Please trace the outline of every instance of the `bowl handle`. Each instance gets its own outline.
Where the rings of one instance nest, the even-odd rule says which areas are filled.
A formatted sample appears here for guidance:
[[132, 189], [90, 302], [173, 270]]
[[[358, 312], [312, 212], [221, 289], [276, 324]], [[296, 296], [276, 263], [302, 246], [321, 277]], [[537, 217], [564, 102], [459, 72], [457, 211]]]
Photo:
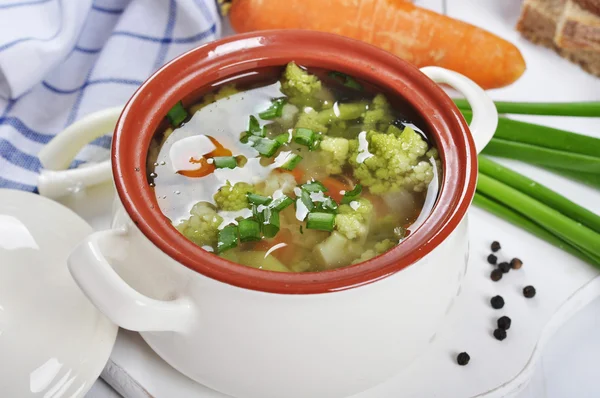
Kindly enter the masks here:
[[449, 85], [463, 94], [471, 107], [473, 114], [472, 120], [469, 127], [474, 140], [477, 153], [481, 152], [492, 138], [496, 130], [498, 122], [498, 114], [494, 103], [484, 90], [474, 82], [468, 78], [456, 72], [438, 67], [425, 67], [420, 69], [424, 74], [437, 83], [444, 83]]
[[37, 154], [43, 168], [38, 179], [38, 190], [41, 195], [51, 198], [57, 198], [73, 192], [79, 189], [109, 181], [112, 179], [111, 164], [109, 160], [98, 163], [86, 165], [75, 169], [66, 170], [79, 151], [86, 145], [95, 139], [109, 132], [113, 131], [122, 110], [121, 106], [102, 110], [91, 114], [72, 124], [55, 137]]
[[123, 229], [113, 229], [93, 233], [77, 246], [68, 258], [68, 265], [70, 273], [80, 288], [92, 303], [114, 323], [126, 329], [139, 332], [150, 331], [170, 331], [185, 332], [191, 324], [193, 309], [191, 301], [185, 297], [169, 301], [163, 301], [150, 298], [138, 292], [128, 285], [117, 273], [109, 263], [103, 253], [103, 248], [110, 247], [112, 251], [119, 245], [127, 241], [127, 231]]

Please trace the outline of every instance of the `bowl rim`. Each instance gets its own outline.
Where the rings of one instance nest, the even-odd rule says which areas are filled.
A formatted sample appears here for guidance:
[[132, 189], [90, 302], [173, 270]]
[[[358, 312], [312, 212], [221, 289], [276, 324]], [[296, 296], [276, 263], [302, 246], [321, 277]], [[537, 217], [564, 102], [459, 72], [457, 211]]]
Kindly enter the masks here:
[[[231, 36], [197, 47], [172, 60], [149, 77], [135, 92], [125, 106], [116, 125], [112, 146], [112, 166], [117, 194], [131, 220], [152, 243], [177, 262], [207, 277], [241, 288], [280, 294], [317, 294], [355, 288], [387, 277], [415, 263], [441, 244], [455, 229], [465, 216], [474, 194], [477, 175], [477, 159], [475, 146], [465, 120], [448, 95], [435, 83], [411, 64], [383, 50], [363, 42], [333, 34], [304, 30], [271, 30]], [[436, 204], [423, 224], [400, 244], [387, 252], [365, 262], [328, 271], [301, 273], [284, 273], [261, 270], [228, 261], [204, 250], [180, 234], [162, 213], [147, 180], [146, 161], [148, 147], [152, 136], [169, 109], [179, 100], [200, 87], [264, 66], [282, 66], [293, 60], [304, 66], [316, 66], [349, 74], [385, 87], [408, 102], [422, 117], [436, 142], [443, 168], [442, 181]]]

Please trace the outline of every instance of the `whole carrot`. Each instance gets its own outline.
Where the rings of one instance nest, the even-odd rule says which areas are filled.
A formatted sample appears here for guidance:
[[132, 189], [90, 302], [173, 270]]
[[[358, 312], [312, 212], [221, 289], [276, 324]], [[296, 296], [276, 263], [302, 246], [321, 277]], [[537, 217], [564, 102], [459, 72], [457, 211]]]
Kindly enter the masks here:
[[232, 26], [237, 32], [290, 28], [316, 30], [338, 34], [364, 41], [384, 49], [420, 67], [433, 65], [451, 69], [467, 76], [484, 88], [496, 88], [505, 86], [517, 80], [525, 71], [525, 62], [518, 48], [504, 39], [475, 26], [417, 6], [405, 0], [233, 0], [229, 15]]

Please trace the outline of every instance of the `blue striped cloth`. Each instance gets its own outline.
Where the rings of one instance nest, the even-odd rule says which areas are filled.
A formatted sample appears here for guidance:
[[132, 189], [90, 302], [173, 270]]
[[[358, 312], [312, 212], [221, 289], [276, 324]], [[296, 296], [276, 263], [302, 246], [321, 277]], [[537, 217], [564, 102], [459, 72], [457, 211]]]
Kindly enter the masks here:
[[[124, 104], [140, 84], [165, 62], [190, 49], [220, 36], [221, 24], [218, 8], [214, 0], [0, 0], [0, 188], [12, 188], [36, 192], [37, 178], [42, 165], [36, 155], [43, 146], [68, 125], [89, 113], [105, 108]], [[110, 136], [105, 136], [95, 141], [79, 153], [72, 167], [85, 162], [105, 159], [109, 156]]]

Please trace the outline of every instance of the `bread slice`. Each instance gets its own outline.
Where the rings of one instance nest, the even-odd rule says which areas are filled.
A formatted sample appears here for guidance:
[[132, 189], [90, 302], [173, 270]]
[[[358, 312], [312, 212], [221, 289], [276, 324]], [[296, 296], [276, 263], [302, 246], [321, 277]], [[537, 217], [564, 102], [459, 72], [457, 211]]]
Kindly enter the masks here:
[[576, 3], [581, 7], [586, 10], [590, 12], [599, 16], [600, 16], [600, 0], [572, 0]]
[[600, 77], [600, 52], [585, 50], [572, 50], [559, 48], [554, 40], [555, 35], [558, 22], [562, 14], [564, 7], [564, 0], [524, 0], [519, 20], [516, 27], [519, 32], [526, 38], [534, 43], [542, 45], [553, 50], [563, 57], [577, 64], [590, 73]]
[[558, 22], [554, 39], [557, 45], [562, 48], [575, 50], [579, 49], [600, 51], [600, 16], [597, 15], [583, 8], [573, 0], [568, 0], [565, 5]]

